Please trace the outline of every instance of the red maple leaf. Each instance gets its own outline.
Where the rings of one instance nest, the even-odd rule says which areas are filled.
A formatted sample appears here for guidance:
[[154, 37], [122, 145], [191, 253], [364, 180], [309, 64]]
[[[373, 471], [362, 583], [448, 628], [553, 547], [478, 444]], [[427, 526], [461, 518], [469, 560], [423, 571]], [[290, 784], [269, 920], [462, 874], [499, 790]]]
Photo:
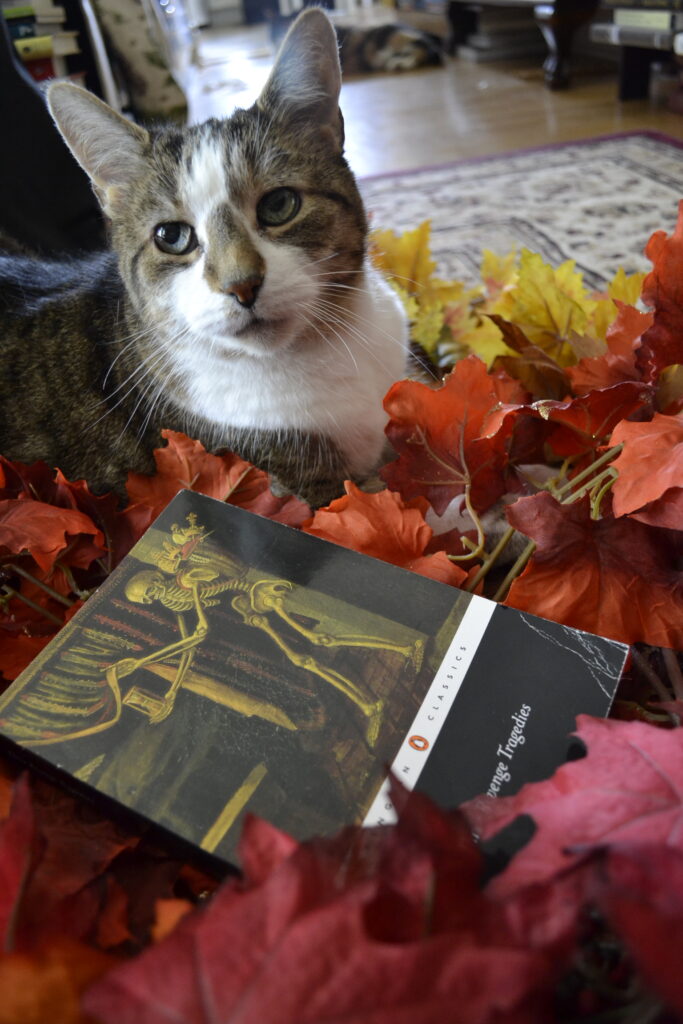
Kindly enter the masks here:
[[650, 844], [619, 843], [608, 851], [602, 870], [603, 875], [598, 902], [614, 930], [624, 942], [645, 981], [665, 1002], [669, 1008], [683, 1015], [683, 979], [680, 968], [680, 951], [683, 940], [683, 850], [670, 845], [658, 845], [654, 841]]
[[651, 421], [644, 423], [623, 422], [617, 425], [610, 440], [613, 447], [623, 443], [624, 448], [612, 464], [619, 474], [613, 486], [613, 507], [615, 515], [634, 514], [636, 518], [655, 525], [679, 529], [683, 528], [683, 427], [683, 412], [673, 417], [656, 413]]
[[608, 351], [603, 356], [582, 358], [576, 366], [567, 368], [566, 372], [576, 395], [583, 395], [597, 389], [602, 389], [627, 380], [640, 380], [640, 375], [636, 366], [636, 353], [642, 334], [653, 324], [654, 313], [643, 313], [633, 307], [618, 300], [614, 300], [619, 311], [617, 317], [608, 330], [606, 339]]
[[88, 516], [75, 509], [62, 509], [46, 503], [27, 499], [0, 499], [0, 546], [12, 555], [28, 551], [44, 573], [50, 571], [56, 560], [67, 547], [71, 538], [87, 535], [88, 539], [87, 551], [82, 550], [78, 564], [87, 565], [96, 557], [105, 553], [103, 535]]
[[587, 756], [561, 766], [550, 779], [525, 785], [513, 797], [477, 797], [463, 808], [473, 828], [486, 841], [521, 815], [530, 815], [537, 828], [527, 845], [515, 855], [506, 869], [489, 884], [497, 899], [516, 892], [528, 885], [547, 882], [577, 863], [592, 849], [620, 843], [663, 843], [683, 851], [683, 793], [679, 782], [683, 777], [683, 729], [665, 730], [643, 723], [596, 719], [580, 714], [576, 734], [587, 746]]
[[544, 401], [533, 403], [532, 410], [551, 425], [546, 439], [557, 456], [564, 457], [583, 454], [594, 449], [608, 439], [616, 424], [638, 410], [652, 403], [652, 388], [634, 381], [625, 381], [564, 402]]
[[294, 498], [276, 498], [270, 490], [267, 474], [233, 454], [214, 455], [207, 452], [202, 444], [176, 432], [164, 430], [161, 435], [168, 441], [167, 446], [154, 451], [157, 473], [152, 477], [130, 473], [126, 485], [131, 502], [151, 509], [152, 518], [158, 515], [180, 489], [193, 490], [291, 525], [298, 525], [311, 515], [308, 506]]
[[458, 587], [466, 580], [467, 574], [449, 559], [443, 551], [426, 556], [425, 551], [433, 537], [433, 531], [425, 521], [424, 516], [429, 506], [423, 497], [404, 503], [398, 494], [387, 490], [373, 494], [363, 492], [351, 482], [346, 482], [346, 495], [333, 501], [328, 508], [319, 510], [303, 527], [304, 532]]
[[[386, 435], [400, 456], [384, 468], [382, 475], [391, 489], [399, 491], [406, 500], [422, 495], [428, 499], [438, 514], [442, 514], [452, 499], [470, 487], [472, 505], [480, 511], [490, 507], [506, 490], [504, 474], [507, 457], [494, 440], [484, 435], [487, 416], [500, 405], [499, 389], [478, 357], [470, 356], [458, 362], [441, 387], [435, 390], [419, 382], [403, 381], [393, 384], [383, 403], [390, 417]], [[514, 382], [514, 393], [518, 393], [518, 385]]]
[[599, 520], [592, 519], [589, 498], [562, 506], [547, 492], [517, 500], [506, 509], [509, 522], [538, 545], [531, 560], [520, 577], [513, 582], [505, 603], [566, 625], [628, 643], [642, 642], [677, 649], [683, 646], [683, 574], [672, 557], [673, 534], [627, 518], [616, 519], [609, 515]]
[[462, 821], [427, 808], [423, 797], [398, 829], [350, 830], [336, 840], [293, 844], [265, 823], [249, 818], [242, 843], [246, 882], [224, 886], [205, 910], [185, 918], [166, 940], [97, 982], [84, 998], [84, 1009], [103, 1024], [135, 1019], [138, 1024], [158, 1024], [169, 1019], [217, 1024], [238, 1018], [244, 1024], [344, 1021], [350, 1024], [439, 1024], [452, 1018], [453, 1005], [468, 1024], [548, 1019], [550, 991], [566, 959], [560, 955], [559, 934], [566, 934], [568, 921], [544, 931], [537, 911], [550, 909], [550, 902], [499, 907], [480, 892], [477, 881], [480, 858]]
[[683, 363], [683, 201], [680, 201], [676, 227], [669, 238], [664, 231], [657, 231], [651, 237], [644, 251], [654, 265], [643, 284], [642, 300], [654, 310], [654, 322], [643, 334], [637, 354], [637, 365], [644, 379], [650, 381], [656, 380], [661, 370], [670, 365]]

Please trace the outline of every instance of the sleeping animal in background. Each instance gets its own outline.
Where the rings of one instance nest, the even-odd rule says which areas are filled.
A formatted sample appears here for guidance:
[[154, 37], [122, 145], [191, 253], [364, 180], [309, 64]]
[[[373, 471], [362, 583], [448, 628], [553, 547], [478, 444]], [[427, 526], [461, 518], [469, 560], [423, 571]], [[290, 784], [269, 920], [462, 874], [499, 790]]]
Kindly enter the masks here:
[[111, 250], [81, 259], [43, 260], [0, 253], [0, 435], [3, 455], [26, 463], [42, 458], [71, 477], [84, 476], [95, 490], [122, 489], [128, 471], [152, 472], [162, 427], [183, 431], [213, 450], [230, 449], [269, 472], [275, 493], [295, 493], [316, 508], [342, 493], [344, 480], [366, 481], [382, 458], [386, 417], [381, 401], [392, 382], [405, 374], [408, 328], [399, 299], [367, 260], [367, 220], [355, 180], [343, 156], [344, 129], [338, 102], [341, 80], [335, 33], [325, 13], [311, 7], [293, 24], [262, 93], [252, 108], [187, 129], [169, 126], [148, 131], [120, 116], [91, 94], [69, 83], [54, 84], [48, 93], [51, 112], [73, 154], [90, 176], [110, 225]]
[[[443, 43], [438, 36], [402, 25], [390, 23], [378, 26], [364, 27], [355, 27], [334, 23], [339, 45], [339, 57], [343, 75], [367, 74], [373, 72], [397, 72], [414, 70], [423, 67], [443, 64]], [[266, 16], [270, 25], [271, 41], [276, 44], [280, 42], [296, 15], [282, 15], [272, 10], [266, 10]]]
[[415, 70], [424, 67], [443, 64], [443, 56], [439, 37], [405, 26], [389, 24], [367, 28], [358, 28], [335, 26], [340, 46], [340, 61], [344, 75], [363, 74], [370, 72], [398, 72]]

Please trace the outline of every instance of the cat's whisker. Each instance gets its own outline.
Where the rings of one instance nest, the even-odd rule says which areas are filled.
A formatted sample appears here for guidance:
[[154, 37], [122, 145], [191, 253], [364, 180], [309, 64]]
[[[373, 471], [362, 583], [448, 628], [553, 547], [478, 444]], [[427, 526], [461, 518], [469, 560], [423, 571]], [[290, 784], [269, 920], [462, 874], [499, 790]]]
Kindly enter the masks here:
[[[367, 336], [361, 328], [368, 326], [374, 335], [381, 334], [391, 343], [399, 347], [402, 352], [406, 349], [402, 339], [382, 329], [375, 323], [362, 316], [353, 310], [339, 307], [334, 303], [319, 297], [317, 301], [321, 306], [321, 312], [324, 308], [326, 315], [333, 313], [341, 317], [348, 317], [349, 319], [340, 321], [351, 332], [356, 336], [370, 354], [376, 357], [372, 346], [368, 342]], [[350, 318], [356, 321], [356, 327], [350, 322]]]
[[[350, 347], [341, 334], [332, 327], [330, 322], [328, 321], [326, 326], [331, 327], [333, 333], [338, 340], [341, 341], [352, 361], [357, 374], [359, 374], [359, 369], [357, 361]], [[317, 327], [314, 323], [307, 321], [310, 326], [314, 328], [317, 332], [324, 340], [328, 340]]]

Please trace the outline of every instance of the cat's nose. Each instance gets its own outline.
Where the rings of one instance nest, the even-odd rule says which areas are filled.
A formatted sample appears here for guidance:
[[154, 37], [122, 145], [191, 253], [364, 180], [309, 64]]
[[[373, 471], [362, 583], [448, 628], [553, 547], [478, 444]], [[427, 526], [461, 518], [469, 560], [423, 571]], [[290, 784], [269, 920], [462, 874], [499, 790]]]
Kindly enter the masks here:
[[226, 294], [233, 295], [241, 306], [247, 308], [251, 308], [254, 304], [264, 280], [260, 275], [237, 281], [228, 283], [224, 288]]

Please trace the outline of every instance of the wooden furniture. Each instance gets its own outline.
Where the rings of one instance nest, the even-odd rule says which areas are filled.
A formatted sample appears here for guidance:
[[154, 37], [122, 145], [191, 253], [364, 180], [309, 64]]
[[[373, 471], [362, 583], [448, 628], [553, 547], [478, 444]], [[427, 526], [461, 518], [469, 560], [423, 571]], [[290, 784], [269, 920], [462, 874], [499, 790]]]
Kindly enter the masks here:
[[473, 31], [473, 16], [476, 20], [476, 7], [531, 7], [536, 21], [545, 39], [548, 49], [548, 54], [543, 65], [546, 85], [551, 89], [566, 89], [570, 82], [570, 63], [573, 40], [577, 30], [591, 20], [599, 5], [599, 0], [557, 0], [543, 4], [530, 0], [485, 0], [477, 5], [465, 0], [448, 0], [448, 15], [451, 32], [449, 43], [450, 52], [454, 52], [457, 45], [465, 42], [467, 34]]

